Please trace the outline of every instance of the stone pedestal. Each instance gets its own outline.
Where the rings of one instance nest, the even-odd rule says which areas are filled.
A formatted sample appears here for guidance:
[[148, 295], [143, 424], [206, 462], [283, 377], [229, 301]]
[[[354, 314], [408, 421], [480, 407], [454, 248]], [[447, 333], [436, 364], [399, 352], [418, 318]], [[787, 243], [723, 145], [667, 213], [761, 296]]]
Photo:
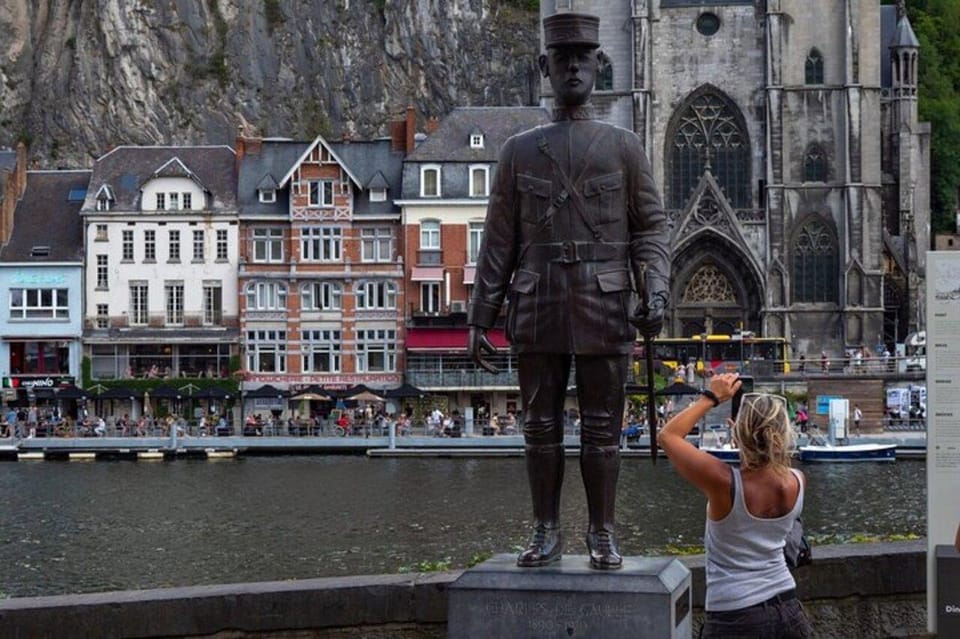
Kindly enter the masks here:
[[480, 637], [543, 638], [598, 638], [611, 639], [648, 637], [689, 639], [692, 630], [690, 572], [679, 560], [666, 557], [624, 557], [623, 569], [613, 571], [591, 570], [587, 556], [568, 555], [552, 565], [539, 568], [519, 568], [513, 555], [502, 554], [466, 571], [448, 589], [448, 638], [463, 639]]
[[952, 545], [936, 545], [935, 554], [937, 581], [937, 636], [942, 637], [960, 637], [960, 554]]

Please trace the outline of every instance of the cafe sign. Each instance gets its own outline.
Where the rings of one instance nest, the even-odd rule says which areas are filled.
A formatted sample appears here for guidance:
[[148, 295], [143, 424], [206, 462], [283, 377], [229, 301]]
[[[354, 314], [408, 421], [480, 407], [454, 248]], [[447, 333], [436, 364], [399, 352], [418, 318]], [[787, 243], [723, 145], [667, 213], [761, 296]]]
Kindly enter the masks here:
[[11, 377], [3, 377], [2, 382], [3, 388], [14, 388], [33, 389], [46, 388], [53, 389], [57, 387], [69, 384], [73, 384], [76, 379], [72, 376], [13, 376]]

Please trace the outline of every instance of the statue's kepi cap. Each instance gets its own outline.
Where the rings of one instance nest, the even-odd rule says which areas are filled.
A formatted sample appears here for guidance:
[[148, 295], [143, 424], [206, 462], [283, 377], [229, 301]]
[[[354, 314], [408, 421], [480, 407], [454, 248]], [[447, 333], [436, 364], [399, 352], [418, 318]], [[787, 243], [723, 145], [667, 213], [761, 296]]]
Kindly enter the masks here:
[[545, 48], [565, 46], [587, 46], [596, 48], [600, 46], [599, 35], [599, 17], [588, 14], [568, 12], [553, 14], [543, 19], [544, 39]]

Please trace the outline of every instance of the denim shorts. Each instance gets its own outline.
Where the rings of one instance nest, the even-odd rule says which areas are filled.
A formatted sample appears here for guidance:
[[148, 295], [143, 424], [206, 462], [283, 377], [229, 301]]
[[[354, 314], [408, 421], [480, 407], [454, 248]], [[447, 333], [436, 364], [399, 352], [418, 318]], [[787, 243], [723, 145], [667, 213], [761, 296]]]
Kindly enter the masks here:
[[801, 604], [797, 597], [793, 596], [785, 599], [776, 597], [761, 603], [739, 610], [716, 612], [706, 611], [704, 623], [700, 631], [699, 639], [809, 639], [812, 635], [812, 631]]

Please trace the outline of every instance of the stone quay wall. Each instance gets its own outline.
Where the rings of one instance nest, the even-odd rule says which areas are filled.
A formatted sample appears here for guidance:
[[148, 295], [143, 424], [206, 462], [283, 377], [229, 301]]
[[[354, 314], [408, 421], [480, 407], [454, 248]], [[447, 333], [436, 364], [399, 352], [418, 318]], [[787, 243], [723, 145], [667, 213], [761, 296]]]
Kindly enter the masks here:
[[[447, 588], [461, 573], [457, 571], [431, 574], [379, 575], [191, 587], [0, 600], [0, 636], [17, 639], [53, 637], [180, 637], [319, 639], [435, 639], [446, 635]], [[797, 570], [798, 591], [819, 638], [856, 639], [926, 637], [926, 545], [925, 541], [814, 547], [814, 564]], [[693, 574], [694, 637], [699, 627], [704, 598], [703, 555], [683, 559]]]

